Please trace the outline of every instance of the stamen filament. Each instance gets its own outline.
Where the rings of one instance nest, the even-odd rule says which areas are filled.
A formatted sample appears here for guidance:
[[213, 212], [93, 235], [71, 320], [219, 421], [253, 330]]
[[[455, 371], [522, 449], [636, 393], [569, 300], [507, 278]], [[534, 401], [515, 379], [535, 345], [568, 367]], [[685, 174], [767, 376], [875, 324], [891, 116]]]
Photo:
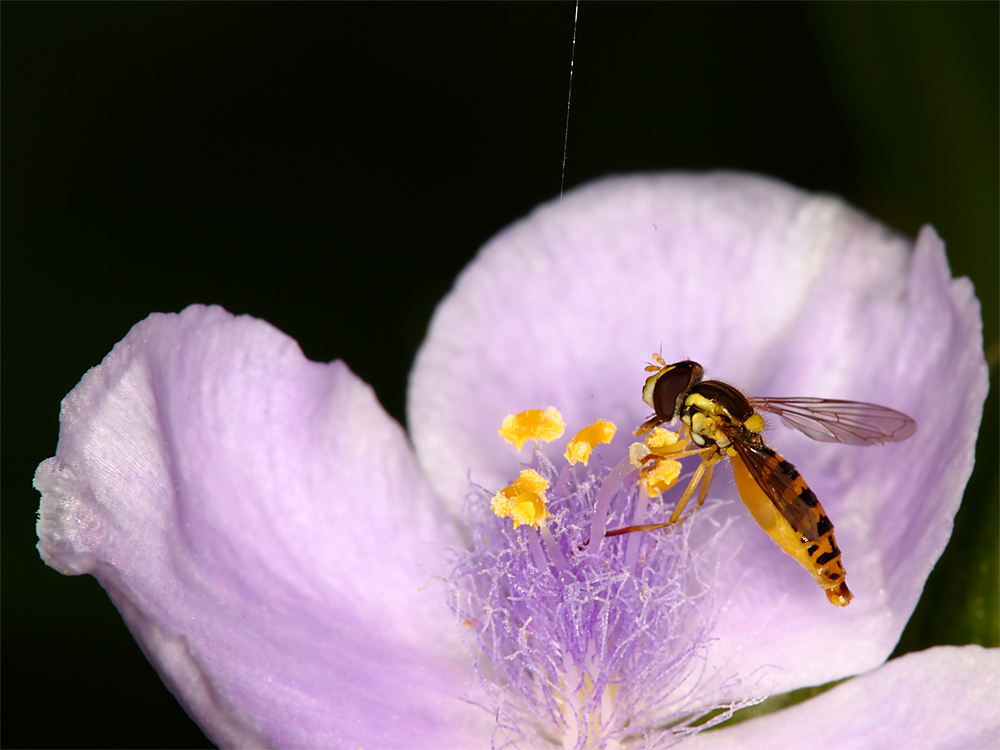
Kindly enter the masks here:
[[603, 481], [596, 500], [589, 543], [590, 548], [596, 551], [603, 542], [607, 524], [607, 519], [612, 500], [617, 493], [624, 485], [625, 479], [636, 471], [630, 460], [626, 457], [614, 467]]
[[552, 563], [560, 576], [570, 572], [570, 567], [568, 562], [562, 552], [552, 532], [544, 522], [539, 524], [538, 531], [541, 536]]
[[[649, 501], [649, 496], [645, 482], [640, 482], [638, 495], [636, 501], [632, 520], [634, 525], [638, 525], [642, 524], [646, 521]], [[643, 540], [640, 534], [630, 535], [626, 548], [625, 561], [626, 568], [633, 571], [637, 565], [640, 548]]]
[[529, 528], [525, 530], [529, 547], [533, 557], [535, 564], [540, 574], [547, 571], [551, 568], [545, 556], [541, 546], [539, 535]]

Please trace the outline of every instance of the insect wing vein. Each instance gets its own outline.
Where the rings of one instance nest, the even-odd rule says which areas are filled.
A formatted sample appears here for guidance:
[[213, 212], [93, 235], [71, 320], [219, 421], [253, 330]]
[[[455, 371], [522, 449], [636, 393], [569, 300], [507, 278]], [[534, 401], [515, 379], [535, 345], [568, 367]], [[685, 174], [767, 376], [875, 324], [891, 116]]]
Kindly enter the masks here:
[[756, 409], [776, 414], [785, 426], [798, 431], [817, 441], [826, 442], [836, 442], [854, 445], [873, 445], [882, 443], [903, 441], [913, 435], [917, 426], [913, 419], [902, 413], [876, 404], [819, 398], [801, 397], [797, 398], [751, 398], [750, 403]]
[[784, 460], [759, 439], [759, 445], [731, 436], [732, 444], [755, 481], [782, 515], [792, 526], [798, 532], [811, 541], [817, 540], [819, 536], [816, 520], [813, 513], [801, 496], [802, 488], [798, 488], [793, 477], [788, 473], [780, 470], [779, 461]]

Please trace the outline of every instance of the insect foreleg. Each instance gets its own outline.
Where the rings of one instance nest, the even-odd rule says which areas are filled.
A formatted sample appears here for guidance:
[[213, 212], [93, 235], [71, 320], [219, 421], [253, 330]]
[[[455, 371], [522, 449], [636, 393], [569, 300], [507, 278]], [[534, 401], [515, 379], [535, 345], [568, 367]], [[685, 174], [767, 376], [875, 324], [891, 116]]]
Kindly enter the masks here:
[[[706, 498], [715, 465], [720, 459], [717, 454], [709, 458], [704, 458], [699, 464], [668, 521], [663, 523], [634, 525], [612, 530], [605, 532], [605, 537], [610, 537], [638, 531], [651, 531], [669, 527], [688, 517], [690, 513], [681, 518], [681, 514], [692, 496], [696, 488], [701, 484], [701, 489], [698, 496], [697, 508], [701, 506]], [[690, 452], [693, 453], [704, 453], [704, 449]]]
[[[695, 489], [701, 481], [705, 474], [706, 470], [707, 461], [703, 460], [698, 466], [684, 493], [678, 502], [671, 516], [669, 522], [660, 526], [666, 526], [675, 524], [684, 508], [687, 504]], [[701, 503], [701, 499], [699, 499], [699, 506]]]
[[711, 461], [706, 460], [703, 464], [705, 467], [705, 473], [699, 495], [697, 507], [701, 507], [706, 499], [708, 490], [712, 481], [715, 465], [717, 461]]

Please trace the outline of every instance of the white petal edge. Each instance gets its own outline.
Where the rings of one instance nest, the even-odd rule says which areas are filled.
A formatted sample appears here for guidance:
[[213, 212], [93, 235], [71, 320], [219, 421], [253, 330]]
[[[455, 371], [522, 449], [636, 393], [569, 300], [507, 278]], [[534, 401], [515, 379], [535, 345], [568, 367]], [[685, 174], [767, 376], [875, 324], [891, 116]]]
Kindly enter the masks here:
[[849, 750], [934, 750], [993, 750], [1000, 746], [1000, 650], [972, 646], [958, 647], [943, 646], [901, 656], [868, 673], [855, 677], [810, 700], [765, 716], [695, 736], [685, 747], [694, 750]]

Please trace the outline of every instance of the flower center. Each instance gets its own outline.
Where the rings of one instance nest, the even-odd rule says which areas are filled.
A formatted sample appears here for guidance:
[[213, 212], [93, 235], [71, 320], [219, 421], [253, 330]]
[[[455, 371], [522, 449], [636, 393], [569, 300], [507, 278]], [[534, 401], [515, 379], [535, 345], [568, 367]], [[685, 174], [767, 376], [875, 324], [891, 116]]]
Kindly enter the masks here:
[[664, 530], [608, 535], [609, 529], [646, 524], [648, 518], [670, 515], [666, 494], [678, 481], [687, 442], [659, 427], [613, 464], [592, 460], [599, 445], [609, 444], [617, 428], [603, 419], [581, 430], [567, 445], [563, 463], [554, 464], [538, 449], [538, 441], [556, 441], [566, 429], [561, 415], [553, 407], [507, 416], [499, 433], [519, 450], [529, 441], [535, 442], [530, 464], [511, 485], [494, 494], [477, 487], [468, 496], [465, 513], [472, 537], [471, 549], [460, 551], [450, 583], [458, 620], [468, 625], [478, 682], [488, 695], [486, 708], [498, 716], [497, 732], [515, 745], [585, 748], [665, 745], [728, 717], [736, 707], [726, 703], [724, 715], [698, 727], [691, 724], [712, 709], [730, 679], [705, 668], [717, 607], [702, 558], [712, 545], [691, 545], [692, 523], [673, 524]]

